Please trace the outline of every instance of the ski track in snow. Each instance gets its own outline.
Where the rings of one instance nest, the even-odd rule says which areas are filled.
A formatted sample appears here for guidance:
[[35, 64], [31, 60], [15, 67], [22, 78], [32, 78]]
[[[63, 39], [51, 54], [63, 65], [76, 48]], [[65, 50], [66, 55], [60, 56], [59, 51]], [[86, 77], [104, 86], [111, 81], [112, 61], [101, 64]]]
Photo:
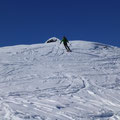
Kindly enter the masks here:
[[99, 43], [95, 43], [82, 41], [71, 41], [71, 46], [72, 52], [66, 52], [63, 46], [56, 42], [56, 43], [29, 45], [23, 45], [10, 47], [6, 47], [0, 48], [0, 120], [120, 120], [120, 48], [104, 45]]

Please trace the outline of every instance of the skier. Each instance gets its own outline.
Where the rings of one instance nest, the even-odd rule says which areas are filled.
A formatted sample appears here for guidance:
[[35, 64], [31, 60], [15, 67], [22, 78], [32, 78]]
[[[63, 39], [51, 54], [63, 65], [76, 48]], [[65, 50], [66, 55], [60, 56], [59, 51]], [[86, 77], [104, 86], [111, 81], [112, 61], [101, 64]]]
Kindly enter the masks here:
[[67, 52], [71, 52], [71, 51], [67, 43], [69, 43], [69, 42], [65, 36], [63, 36], [63, 38], [60, 43], [61, 44], [63, 42], [65, 49], [66, 47]]

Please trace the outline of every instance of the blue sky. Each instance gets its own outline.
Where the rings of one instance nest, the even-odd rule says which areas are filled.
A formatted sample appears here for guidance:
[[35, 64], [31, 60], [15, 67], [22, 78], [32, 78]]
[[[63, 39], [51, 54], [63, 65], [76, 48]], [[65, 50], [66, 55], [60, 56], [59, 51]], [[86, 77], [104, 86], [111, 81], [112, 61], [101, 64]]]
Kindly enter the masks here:
[[40, 43], [44, 42], [49, 38], [54, 36], [60, 38], [61, 40], [64, 34], [68, 39], [73, 40], [83, 40], [94, 41], [112, 45], [119, 46], [120, 48], [120, 0], [1, 0], [0, 3], [0, 46], [5, 46], [21, 44], [29, 44]]

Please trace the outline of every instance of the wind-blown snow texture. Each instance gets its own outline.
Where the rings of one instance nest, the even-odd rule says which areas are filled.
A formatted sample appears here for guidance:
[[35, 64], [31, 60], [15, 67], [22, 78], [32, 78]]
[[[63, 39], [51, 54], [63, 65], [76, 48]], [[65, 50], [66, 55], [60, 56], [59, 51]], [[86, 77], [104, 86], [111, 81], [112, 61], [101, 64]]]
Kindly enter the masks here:
[[10, 47], [6, 47], [0, 48], [0, 120], [120, 120], [120, 48], [105, 45], [97, 43], [88, 42], [82, 41], [70, 41], [72, 52], [67, 52], [62, 44], [60, 46], [59, 42], [51, 43], [40, 44], [30, 45], [23, 45]]

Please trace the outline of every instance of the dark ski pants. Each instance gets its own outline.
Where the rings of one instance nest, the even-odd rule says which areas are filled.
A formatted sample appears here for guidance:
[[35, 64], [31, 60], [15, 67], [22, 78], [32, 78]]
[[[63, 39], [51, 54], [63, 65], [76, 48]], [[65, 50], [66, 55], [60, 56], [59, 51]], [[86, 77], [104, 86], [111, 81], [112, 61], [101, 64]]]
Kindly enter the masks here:
[[68, 43], [64, 43], [64, 45], [67, 51], [71, 51], [68, 45], [66, 44]]

